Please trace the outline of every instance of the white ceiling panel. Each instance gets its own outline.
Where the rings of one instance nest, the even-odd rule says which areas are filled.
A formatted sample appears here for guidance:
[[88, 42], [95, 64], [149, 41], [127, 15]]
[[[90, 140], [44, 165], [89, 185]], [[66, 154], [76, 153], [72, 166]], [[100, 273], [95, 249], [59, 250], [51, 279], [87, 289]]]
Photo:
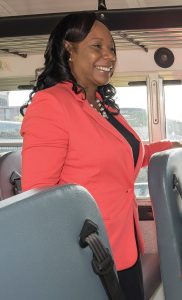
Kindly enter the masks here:
[[[51, 13], [56, 13], [87, 10], [97, 10], [98, 6], [98, 0], [56, 0], [0, 0], [0, 17], [22, 15], [40, 14]], [[144, 0], [105, 0], [108, 9], [118, 9], [137, 8], [148, 7], [169, 6], [175, 6], [182, 5], [182, 0]]]
[[0, 16], [4, 16], [8, 15], [6, 16], [10, 15], [9, 16], [13, 15], [17, 15], [16, 9], [15, 11], [12, 6], [5, 0], [4, 2], [4, 0], [0, 0]]
[[62, 1], [60, 0], [38, 0], [40, 1], [34, 0], [3, 0], [9, 8], [12, 8], [12, 12], [10, 15], [9, 12], [8, 11], [1, 9], [1, 6], [3, 7], [4, 3], [1, 4], [1, 0], [0, 1], [0, 16], [6, 16], [11, 15], [11, 17], [16, 11], [16, 15], [28, 15], [35, 14], [56, 13], [72, 11], [91, 10], [96, 10], [97, 8], [97, 0], [80, 1], [80, 0], [75, 1], [71, 0]]
[[[138, 7], [153, 7], [170, 6], [178, 6], [182, 5], [182, 0], [140, 0], [136, 1], [138, 2]], [[129, 2], [130, 2], [130, 0], [126, 1]]]

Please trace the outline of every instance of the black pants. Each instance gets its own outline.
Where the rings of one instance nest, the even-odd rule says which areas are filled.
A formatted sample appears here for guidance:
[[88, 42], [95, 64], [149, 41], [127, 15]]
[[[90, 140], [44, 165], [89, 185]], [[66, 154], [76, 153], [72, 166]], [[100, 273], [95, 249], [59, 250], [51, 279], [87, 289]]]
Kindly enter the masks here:
[[140, 258], [138, 258], [138, 259], [134, 266], [131, 267], [127, 269], [120, 271], [118, 271], [118, 276], [121, 287], [125, 296], [125, 299], [128, 300], [144, 300], [144, 296], [143, 279], [141, 264]]

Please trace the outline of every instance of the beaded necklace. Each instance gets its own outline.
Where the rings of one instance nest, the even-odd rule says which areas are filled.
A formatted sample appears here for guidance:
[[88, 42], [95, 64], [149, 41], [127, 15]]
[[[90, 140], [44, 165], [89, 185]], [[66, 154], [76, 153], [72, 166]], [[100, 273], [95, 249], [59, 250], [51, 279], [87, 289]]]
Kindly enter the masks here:
[[102, 102], [98, 99], [96, 99], [96, 102], [98, 109], [95, 107], [94, 106], [94, 105], [90, 103], [90, 106], [99, 112], [104, 118], [108, 118], [108, 115], [104, 106]]

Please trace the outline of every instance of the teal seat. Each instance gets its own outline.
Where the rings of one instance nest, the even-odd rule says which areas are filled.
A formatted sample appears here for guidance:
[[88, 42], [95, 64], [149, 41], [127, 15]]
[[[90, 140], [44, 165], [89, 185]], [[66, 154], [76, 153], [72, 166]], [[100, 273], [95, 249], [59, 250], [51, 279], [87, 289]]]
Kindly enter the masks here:
[[178, 148], [158, 153], [152, 156], [148, 169], [149, 191], [153, 205], [157, 231], [157, 238], [160, 261], [161, 274], [164, 288], [165, 298], [167, 300], [181, 300], [182, 298], [182, 244], [182, 149]]
[[99, 226], [99, 235], [105, 246], [109, 248], [108, 240], [105, 232], [105, 228], [97, 206], [91, 195], [82, 187], [78, 185], [67, 185], [60, 187], [56, 187], [45, 190], [34, 190], [22, 193], [4, 200], [0, 202], [0, 239], [1, 243], [0, 258], [0, 300], [61, 300], [106, 300], [108, 298], [100, 280], [99, 276], [94, 273], [91, 265], [92, 257], [92, 253], [89, 247], [83, 248], [79, 247], [79, 237], [83, 224], [86, 219], [90, 219]]

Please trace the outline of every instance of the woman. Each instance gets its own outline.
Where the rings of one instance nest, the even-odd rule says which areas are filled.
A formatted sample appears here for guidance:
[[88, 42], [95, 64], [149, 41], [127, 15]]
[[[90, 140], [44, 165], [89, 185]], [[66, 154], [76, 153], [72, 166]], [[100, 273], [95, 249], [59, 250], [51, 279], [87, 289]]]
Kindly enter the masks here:
[[22, 153], [23, 159], [22, 182], [23, 190], [39, 187], [59, 185], [74, 183], [84, 186], [94, 197], [99, 207], [106, 226], [121, 285], [127, 299], [143, 300], [143, 286], [139, 250], [143, 251], [143, 244], [138, 222], [137, 209], [134, 193], [134, 183], [141, 166], [147, 165], [151, 156], [154, 152], [164, 150], [172, 147], [172, 142], [166, 141], [144, 146], [136, 133], [119, 113], [119, 109], [113, 99], [115, 92], [114, 88], [108, 83], [113, 73], [116, 62], [116, 54], [114, 41], [107, 27], [98, 19], [94, 13], [80, 13], [67, 16], [60, 22], [51, 34], [45, 55], [45, 68], [38, 78], [31, 103], [28, 107], [24, 118], [21, 132], [23, 137], [23, 149]]

